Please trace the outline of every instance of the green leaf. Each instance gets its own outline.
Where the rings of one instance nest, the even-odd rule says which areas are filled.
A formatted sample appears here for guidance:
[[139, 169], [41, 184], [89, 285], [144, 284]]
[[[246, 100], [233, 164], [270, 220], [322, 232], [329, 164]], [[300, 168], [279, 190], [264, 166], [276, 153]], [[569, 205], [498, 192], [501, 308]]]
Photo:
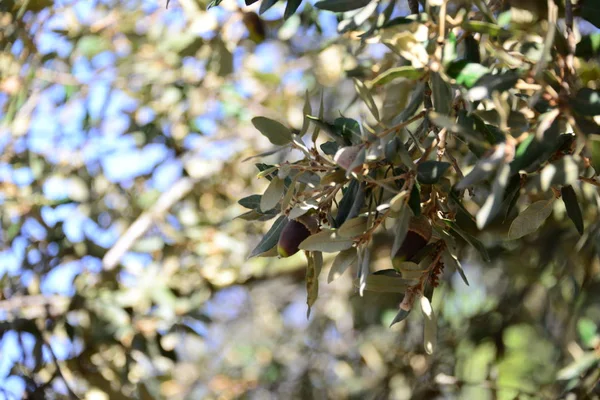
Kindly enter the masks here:
[[421, 296], [420, 301], [421, 308], [424, 318], [424, 348], [427, 354], [433, 354], [437, 343], [437, 319], [435, 313], [429, 300], [426, 296]]
[[340, 276], [353, 264], [357, 261], [357, 249], [351, 248], [340, 252], [335, 258], [332, 264], [328, 277], [328, 283], [330, 283], [336, 279]]
[[383, 85], [392, 81], [399, 78], [413, 79], [414, 80], [418, 79], [424, 74], [423, 69], [410, 66], [403, 66], [399, 67], [391, 68], [380, 74], [374, 79], [370, 83], [371, 86], [376, 86]]
[[482, 100], [491, 96], [492, 92], [497, 91], [501, 92], [509, 90], [515, 85], [519, 78], [519, 73], [513, 69], [505, 72], [497, 74], [486, 74], [479, 78], [475, 85], [468, 91], [466, 98], [471, 101], [477, 101]]
[[376, 120], [380, 120], [379, 112], [375, 102], [369, 90], [363, 82], [355, 78], [353, 78], [355, 89], [361, 99], [365, 104]]
[[248, 258], [258, 256], [272, 249], [276, 246], [280, 236], [281, 232], [289, 220], [284, 216], [280, 216], [273, 224], [269, 230], [258, 244], [251, 253]]
[[418, 164], [417, 169], [417, 178], [421, 184], [434, 184], [438, 182], [446, 171], [451, 165], [450, 163], [438, 161], [429, 160]]
[[300, 249], [311, 251], [336, 252], [348, 249], [353, 246], [353, 240], [351, 239], [340, 236], [337, 230], [331, 230], [327, 229], [310, 236], [302, 242], [299, 246]]
[[481, 77], [490, 72], [490, 70], [482, 65], [477, 63], [468, 62], [467, 60], [460, 60], [452, 62], [448, 66], [446, 72], [449, 76], [456, 80], [457, 83], [466, 87], [467, 88], [473, 87]]
[[339, 149], [339, 145], [334, 141], [329, 141], [320, 145], [320, 147], [324, 154], [334, 156]]
[[577, 324], [577, 330], [581, 339], [582, 343], [588, 348], [592, 348], [596, 340], [600, 340], [598, 337], [598, 329], [596, 323], [589, 319], [585, 318], [581, 318]]
[[445, 115], [449, 115], [452, 107], [453, 99], [453, 94], [450, 85], [446, 82], [442, 78], [439, 73], [431, 73], [430, 77], [431, 81], [431, 85], [433, 101], [434, 108], [436, 112]]
[[508, 183], [510, 175], [510, 166], [507, 164], [503, 164], [498, 168], [495, 179], [492, 186], [492, 192], [483, 205], [477, 214], [476, 218], [476, 222], [479, 229], [483, 229], [498, 213], [501, 207], [504, 196], [505, 189]]
[[495, 24], [482, 21], [468, 20], [463, 23], [463, 27], [466, 31], [477, 32], [491, 35], [492, 36], [510, 36], [510, 32]]
[[372, 0], [323, 0], [315, 3], [315, 7], [323, 10], [335, 12], [343, 12], [350, 11], [367, 6]]
[[538, 230], [545, 221], [552, 213], [553, 205], [555, 199], [551, 198], [550, 200], [541, 200], [531, 204], [531, 205], [516, 217], [513, 221], [509, 229], [508, 238], [513, 240], [525, 236]]
[[293, 138], [290, 130], [285, 126], [277, 121], [264, 117], [256, 117], [252, 119], [253, 126], [259, 130], [261, 134], [262, 134], [268, 138], [270, 142], [276, 145], [285, 145], [291, 142]]
[[595, 116], [600, 115], [600, 90], [595, 90], [588, 88], [583, 88], [577, 92], [577, 95], [569, 100], [569, 104], [574, 111], [578, 114], [585, 116]]
[[350, 143], [360, 144], [361, 140], [361, 131], [359, 123], [355, 120], [349, 118], [341, 117], [335, 119], [333, 124], [336, 134], [340, 135]]
[[600, 175], [600, 135], [593, 134], [588, 136], [588, 141], [591, 153], [591, 164], [595, 171], [595, 176]]
[[283, 195], [285, 187], [284, 180], [280, 179], [279, 177], [275, 176], [271, 181], [265, 192], [261, 198], [260, 203], [260, 208], [263, 213], [269, 210], [274, 208], [281, 199]]
[[582, 214], [577, 198], [576, 194], [572, 186], [568, 185], [561, 188], [561, 196], [566, 208], [567, 214], [570, 219], [571, 219], [580, 235], [583, 235], [584, 227], [584, 223]]

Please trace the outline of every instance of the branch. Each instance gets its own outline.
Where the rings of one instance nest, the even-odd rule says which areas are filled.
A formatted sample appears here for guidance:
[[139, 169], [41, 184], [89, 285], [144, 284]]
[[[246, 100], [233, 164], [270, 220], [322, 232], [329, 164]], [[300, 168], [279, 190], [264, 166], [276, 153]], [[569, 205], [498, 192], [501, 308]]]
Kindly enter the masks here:
[[115, 244], [105, 255], [102, 260], [103, 266], [106, 270], [110, 270], [116, 267], [122, 257], [133, 245], [151, 226], [155, 219], [160, 218], [176, 203], [191, 191], [197, 181], [198, 180], [186, 177], [179, 180], [167, 191], [161, 195], [155, 204], [147, 211], [141, 214], [118, 240]]

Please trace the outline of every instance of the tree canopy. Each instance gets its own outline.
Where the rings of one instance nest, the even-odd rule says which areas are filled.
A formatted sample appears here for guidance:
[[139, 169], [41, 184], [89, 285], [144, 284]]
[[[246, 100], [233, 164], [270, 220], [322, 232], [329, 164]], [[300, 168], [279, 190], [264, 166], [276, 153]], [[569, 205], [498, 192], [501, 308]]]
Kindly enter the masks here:
[[7, 398], [168, 399], [225, 398], [600, 398], [600, 6], [594, 1], [398, 0], [264, 0], [78, 1], [11, 0], [0, 3], [0, 118], [0, 393]]

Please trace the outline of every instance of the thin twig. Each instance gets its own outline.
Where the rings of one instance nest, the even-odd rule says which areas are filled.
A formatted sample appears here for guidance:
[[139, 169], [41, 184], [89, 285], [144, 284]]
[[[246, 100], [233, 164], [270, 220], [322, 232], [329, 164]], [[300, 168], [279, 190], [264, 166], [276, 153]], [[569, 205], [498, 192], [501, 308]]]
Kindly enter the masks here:
[[104, 268], [108, 270], [115, 268], [122, 257], [133, 245], [151, 226], [154, 220], [163, 216], [175, 203], [179, 201], [192, 190], [197, 180], [185, 177], [179, 180], [166, 192], [162, 194], [154, 205], [147, 211], [141, 214], [118, 240], [115, 244], [105, 255], [102, 260]]
[[597, 187], [600, 187], [600, 182], [599, 182], [592, 178], [582, 177], [584, 176], [579, 176], [578, 179], [582, 181], [593, 185]]
[[573, 8], [571, 0], [565, 0], [565, 13], [566, 35], [568, 47], [568, 53], [566, 59], [566, 65], [570, 74], [575, 74], [574, 61], [574, 57], [576, 46], [576, 42], [573, 30]]
[[393, 132], [396, 132], [405, 127], [418, 120], [419, 119], [423, 118], [427, 112], [424, 110], [419, 113], [413, 117], [408, 120], [398, 124], [375, 135], [380, 138], [385, 136]]

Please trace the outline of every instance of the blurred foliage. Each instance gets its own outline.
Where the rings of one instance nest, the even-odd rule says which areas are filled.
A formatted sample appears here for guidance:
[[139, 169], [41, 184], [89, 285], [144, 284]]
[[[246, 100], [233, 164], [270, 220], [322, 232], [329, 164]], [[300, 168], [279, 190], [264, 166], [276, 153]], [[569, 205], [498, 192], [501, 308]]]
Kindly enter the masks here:
[[[238, 398], [474, 398], [598, 398], [600, 373], [600, 222], [597, 172], [600, 168], [598, 14], [593, 0], [540, 8], [532, 1], [428, 1], [415, 13], [416, 1], [233, 1], [172, 0], [169, 4], [151, 1], [69, 1], [12, 0], [0, 2], [0, 223], [0, 395], [9, 398], [159, 399]], [[409, 283], [389, 289], [389, 280], [410, 278], [367, 273], [391, 269], [390, 249], [402, 250], [411, 212], [433, 220], [433, 235], [439, 253], [423, 297], [413, 299], [424, 312], [397, 314]], [[358, 217], [335, 242], [337, 258], [319, 252], [330, 242], [312, 238], [308, 264], [302, 252], [285, 259], [247, 257], [274, 254], [279, 235], [263, 236], [275, 221], [279, 233], [291, 212], [294, 217], [319, 215], [319, 224], [339, 229], [350, 213]], [[363, 267], [358, 272], [352, 246], [358, 236]], [[563, 18], [570, 12], [577, 17], [570, 35]], [[413, 266], [403, 260], [394, 265], [406, 276]], [[385, 210], [393, 210], [394, 221], [383, 222]], [[307, 319], [307, 292], [312, 311]]]

